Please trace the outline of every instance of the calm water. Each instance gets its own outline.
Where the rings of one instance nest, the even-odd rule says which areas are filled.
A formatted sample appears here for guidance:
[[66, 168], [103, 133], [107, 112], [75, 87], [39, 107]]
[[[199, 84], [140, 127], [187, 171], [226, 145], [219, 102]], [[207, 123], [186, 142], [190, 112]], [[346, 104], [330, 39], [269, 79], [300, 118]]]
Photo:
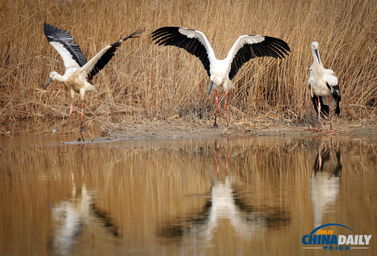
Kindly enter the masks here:
[[[316, 138], [312, 139], [287, 139], [274, 137], [266, 138], [196, 141], [123, 141], [81, 145], [53, 143], [54, 139], [1, 139], [0, 146], [0, 255], [323, 255], [326, 251], [303, 249], [302, 236], [311, 232], [316, 226], [327, 223], [339, 223], [352, 228], [354, 233], [339, 227], [331, 228], [338, 234], [368, 234], [377, 235], [377, 146], [372, 140]], [[369, 249], [348, 251], [347, 255], [377, 255], [377, 237], [372, 237]], [[327, 255], [341, 254], [327, 251]]]

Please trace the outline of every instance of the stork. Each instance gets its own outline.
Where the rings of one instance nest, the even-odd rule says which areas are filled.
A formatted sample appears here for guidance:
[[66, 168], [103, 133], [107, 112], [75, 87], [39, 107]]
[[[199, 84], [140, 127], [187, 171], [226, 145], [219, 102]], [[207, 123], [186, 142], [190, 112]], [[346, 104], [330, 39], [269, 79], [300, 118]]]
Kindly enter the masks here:
[[[136, 38], [142, 31], [136, 31], [120, 40], [106, 46], [91, 59], [88, 61], [78, 45], [75, 42], [70, 33], [66, 31], [45, 23], [44, 26], [44, 33], [48, 41], [55, 49], [59, 54], [63, 60], [65, 68], [64, 74], [62, 75], [54, 71], [51, 72], [43, 89], [47, 89], [48, 85], [54, 80], [64, 83], [68, 90], [69, 88], [72, 100], [77, 92], [78, 93], [83, 104], [86, 91], [94, 92], [97, 91], [91, 81], [98, 72], [102, 70], [115, 54], [116, 50], [120, 46], [122, 42], [132, 38]], [[73, 107], [71, 103], [70, 110], [70, 114]], [[82, 133], [79, 139], [83, 139]], [[81, 123], [80, 132], [83, 128]], [[82, 115], [80, 117], [82, 121]]]
[[340, 180], [342, 169], [341, 152], [338, 150], [322, 149], [322, 145], [320, 145], [318, 151], [317, 156], [314, 163], [313, 169], [313, 173], [311, 179], [311, 192], [313, 211], [314, 223], [314, 227], [319, 227], [322, 223], [323, 215], [327, 212], [329, 212], [329, 208], [336, 202], [337, 197], [339, 193], [340, 185]]
[[236, 75], [241, 66], [252, 58], [261, 57], [266, 57], [283, 58], [289, 53], [290, 49], [287, 43], [280, 39], [272, 37], [260, 35], [242, 35], [237, 39], [228, 53], [225, 59], [220, 60], [216, 58], [214, 51], [207, 38], [203, 32], [197, 30], [180, 27], [162, 27], [152, 32], [152, 39], [159, 45], [172, 45], [184, 49], [200, 59], [210, 79], [208, 94], [210, 95], [212, 89], [215, 89], [215, 115], [214, 128], [218, 127], [217, 123], [218, 105], [219, 101], [217, 89], [224, 90], [224, 108], [227, 121], [227, 125], [229, 125], [227, 110], [227, 92], [235, 86], [231, 81]]
[[[208, 174], [211, 182], [210, 192], [206, 199], [202, 209], [173, 218], [170, 217], [168, 221], [164, 221], [158, 233], [162, 238], [169, 239], [180, 240], [189, 245], [201, 243], [209, 243], [214, 237], [216, 229], [220, 231], [220, 226], [226, 221], [227, 225], [231, 225], [233, 230], [240, 237], [245, 240], [250, 240], [254, 238], [259, 234], [266, 232], [268, 228], [281, 226], [289, 224], [291, 219], [290, 214], [280, 207], [252, 204], [246, 200], [244, 191], [239, 190], [241, 183], [236, 182], [238, 175], [233, 175], [229, 169], [229, 162], [228, 151], [226, 151], [225, 164], [220, 155], [220, 151], [215, 141], [216, 161], [216, 168], [206, 168], [207, 172], [212, 169]], [[221, 169], [223, 169], [225, 176], [220, 176]], [[208, 156], [205, 156], [206, 161], [208, 162]]]
[[[75, 244], [80, 237], [90, 234], [91, 230], [97, 232], [105, 231], [104, 234], [109, 238], [115, 239], [120, 237], [119, 227], [118, 227], [109, 214], [96, 206], [95, 201], [90, 190], [86, 187], [85, 183], [82, 183], [81, 187], [77, 186], [73, 180], [71, 197], [56, 204], [52, 209], [52, 214], [55, 231], [51, 240], [51, 247], [48, 247], [55, 253], [52, 255], [71, 255]], [[94, 229], [85, 227], [95, 227]]]
[[[324, 67], [321, 61], [320, 54], [318, 49], [319, 43], [315, 41], [311, 43], [311, 49], [313, 60], [313, 62], [309, 69], [310, 73], [309, 78], [307, 82], [311, 91], [311, 96], [314, 108], [318, 115], [318, 130], [320, 127], [320, 117], [330, 116], [329, 115], [331, 105], [335, 109], [335, 114], [338, 115], [340, 114], [340, 109], [339, 105], [341, 100], [341, 95], [338, 83], [338, 79], [334, 74], [333, 70], [324, 68]], [[331, 128], [331, 122], [330, 124], [330, 130]]]

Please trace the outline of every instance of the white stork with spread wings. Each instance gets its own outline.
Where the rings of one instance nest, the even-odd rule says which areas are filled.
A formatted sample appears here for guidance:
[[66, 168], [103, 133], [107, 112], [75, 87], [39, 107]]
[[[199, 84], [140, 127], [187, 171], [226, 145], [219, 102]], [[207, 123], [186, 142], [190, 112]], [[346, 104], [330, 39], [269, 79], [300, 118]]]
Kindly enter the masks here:
[[48, 41], [55, 49], [59, 54], [63, 60], [65, 68], [65, 74], [61, 75], [54, 71], [51, 72], [48, 80], [44, 87], [46, 89], [49, 84], [54, 80], [65, 83], [70, 90], [73, 99], [75, 93], [79, 93], [82, 101], [86, 91], [97, 91], [91, 82], [94, 77], [111, 59], [114, 56], [115, 52], [122, 42], [132, 38], [136, 38], [142, 31], [136, 31], [124, 38], [112, 44], [107, 45], [92, 58], [88, 61], [82, 52], [79, 46], [75, 43], [73, 38], [69, 32], [60, 29], [54, 26], [44, 23], [44, 32]]
[[[171, 45], [183, 48], [200, 59], [210, 78], [210, 83], [208, 92], [210, 95], [212, 88], [224, 90], [224, 106], [225, 112], [227, 107], [227, 92], [234, 87], [231, 81], [235, 76], [242, 65], [251, 59], [258, 57], [266, 57], [283, 58], [289, 53], [290, 49], [287, 43], [280, 39], [272, 37], [259, 35], [243, 35], [238, 38], [228, 53], [225, 59], [219, 60], [216, 57], [214, 51], [204, 33], [200, 31], [181, 27], [162, 27], [152, 32], [152, 39], [159, 45]], [[214, 127], [217, 128], [218, 98], [216, 89], [215, 94], [216, 106]], [[226, 112], [227, 120], [228, 116]]]
[[[120, 46], [122, 42], [128, 39], [137, 37], [142, 31], [136, 31], [124, 38], [114, 43], [107, 45], [92, 58], [88, 61], [82, 52], [79, 46], [75, 43], [73, 38], [70, 33], [66, 31], [45, 23], [44, 26], [44, 33], [48, 41], [55, 49], [59, 54], [63, 60], [65, 68], [63, 76], [53, 70], [49, 75], [48, 80], [44, 86], [44, 89], [47, 89], [48, 85], [54, 80], [64, 83], [70, 91], [72, 100], [74, 97], [75, 93], [80, 94], [80, 98], [83, 102], [86, 91], [96, 91], [96, 89], [91, 82], [95, 75], [101, 70], [102, 70], [115, 54], [116, 50]], [[72, 104], [69, 111], [72, 112]]]

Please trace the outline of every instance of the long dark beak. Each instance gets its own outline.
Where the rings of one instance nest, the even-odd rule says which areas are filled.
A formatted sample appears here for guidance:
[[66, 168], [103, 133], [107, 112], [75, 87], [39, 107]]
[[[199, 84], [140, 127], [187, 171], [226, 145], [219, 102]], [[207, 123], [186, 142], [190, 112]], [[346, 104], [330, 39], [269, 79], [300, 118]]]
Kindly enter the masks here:
[[320, 50], [316, 49], [314, 51], [317, 57], [319, 63], [321, 63], [320, 54], [319, 56], [319, 51]]
[[45, 90], [46, 90], [50, 83], [53, 81], [51, 77], [49, 77], [43, 87], [44, 89]]
[[213, 85], [214, 83], [211, 79], [208, 89], [208, 95], [210, 95], [213, 88]]

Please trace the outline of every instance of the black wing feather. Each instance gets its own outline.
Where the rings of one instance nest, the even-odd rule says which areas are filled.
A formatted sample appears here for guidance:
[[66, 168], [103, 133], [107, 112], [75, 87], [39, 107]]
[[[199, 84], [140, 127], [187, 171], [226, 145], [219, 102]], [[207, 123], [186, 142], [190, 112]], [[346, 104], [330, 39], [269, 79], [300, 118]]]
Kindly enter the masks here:
[[88, 81], [90, 82], [99, 71], [103, 69], [112, 58], [114, 56], [117, 49], [121, 44], [119, 41], [118, 42], [111, 44], [111, 46], [102, 56], [97, 62], [93, 68], [89, 73], [87, 77]]
[[326, 81], [326, 85], [329, 89], [336, 103], [336, 105], [335, 114], [338, 115], [340, 114], [340, 106], [341, 96], [340, 89], [338, 85], [329, 85]]
[[72, 56], [73, 58], [79, 65], [81, 67], [87, 63], [87, 60], [85, 56], [82, 52], [79, 46], [75, 43], [73, 38], [70, 33], [64, 30], [62, 30], [52, 25], [44, 23], [44, 31], [45, 35], [47, 38], [48, 42], [58, 42], [62, 44], [68, 51]]
[[208, 76], [210, 76], [210, 63], [205, 46], [196, 38], [189, 38], [179, 32], [180, 27], [162, 27], [152, 32], [152, 38], [156, 44], [161, 45], [172, 45], [184, 49], [191, 54], [199, 58], [207, 72]]
[[137, 30], [126, 37], [112, 44], [110, 48], [105, 52], [97, 62], [93, 68], [89, 73], [87, 77], [88, 81], [90, 82], [97, 73], [104, 68], [107, 64], [112, 58], [114, 56], [117, 49], [121, 44], [123, 42], [129, 39], [133, 38], [137, 38], [139, 34], [143, 32], [142, 30]]
[[280, 39], [272, 37], [264, 36], [264, 40], [262, 42], [253, 44], [246, 44], [239, 49], [232, 62], [230, 71], [229, 76], [230, 79], [233, 79], [242, 65], [249, 61], [250, 59], [258, 57], [266, 57], [283, 58], [287, 55], [290, 50], [288, 44], [284, 41]]
[[335, 110], [335, 114], [338, 115], [340, 114], [340, 106], [341, 96], [340, 89], [338, 85], [334, 86], [332, 86], [332, 90], [331, 90], [333, 98], [335, 99], [337, 105]]

